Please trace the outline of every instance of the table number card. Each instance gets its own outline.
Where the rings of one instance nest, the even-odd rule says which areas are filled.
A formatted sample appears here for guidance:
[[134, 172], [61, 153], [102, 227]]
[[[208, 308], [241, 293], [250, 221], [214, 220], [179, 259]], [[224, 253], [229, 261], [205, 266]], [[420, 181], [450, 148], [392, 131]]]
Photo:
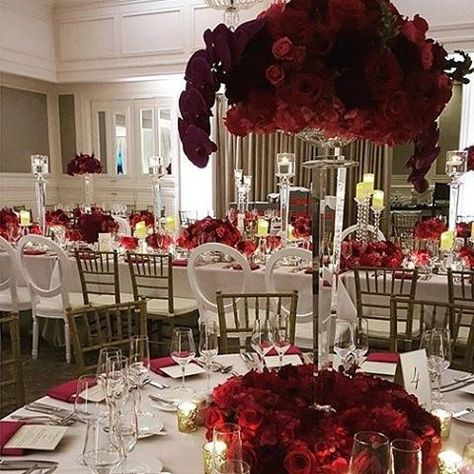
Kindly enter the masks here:
[[432, 405], [430, 376], [429, 376], [427, 356], [425, 349], [421, 349], [401, 354], [397, 366], [395, 376], [395, 382], [403, 386], [407, 392], [416, 396], [420, 404], [427, 410], [431, 410]]
[[112, 251], [113, 251], [112, 236], [110, 233], [99, 233], [98, 236], [98, 245], [99, 251], [107, 252]]

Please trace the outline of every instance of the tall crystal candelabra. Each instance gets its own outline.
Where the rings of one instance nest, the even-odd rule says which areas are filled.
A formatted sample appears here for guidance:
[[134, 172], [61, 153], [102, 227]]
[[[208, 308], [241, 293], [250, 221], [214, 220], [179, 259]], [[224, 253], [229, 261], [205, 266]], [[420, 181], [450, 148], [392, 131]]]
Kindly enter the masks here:
[[450, 179], [450, 190], [449, 213], [448, 229], [453, 231], [455, 230], [457, 218], [460, 186], [462, 185], [460, 178], [467, 172], [467, 163], [468, 151], [457, 150], [455, 151], [448, 151], [446, 155], [446, 173]]
[[370, 217], [370, 196], [363, 196], [354, 198], [356, 202], [357, 206], [357, 220], [356, 239], [367, 244], [368, 240], [368, 228]]
[[292, 179], [294, 175], [295, 159], [295, 155], [292, 153], [279, 153], [277, 156], [277, 161], [276, 165], [277, 169], [276, 175], [279, 180], [280, 200], [280, 212], [281, 226], [280, 230], [281, 242], [282, 248], [286, 247], [288, 239], [289, 219], [289, 211], [290, 189]]
[[371, 209], [373, 214], [373, 218], [374, 232], [377, 237], [380, 229], [380, 222], [382, 213], [384, 209], [384, 192], [381, 190], [374, 190], [372, 197], [372, 204]]
[[86, 173], [82, 176], [84, 176], [84, 203], [87, 211], [90, 211], [91, 207], [93, 203], [94, 187], [93, 178], [93, 174], [87, 173]]
[[36, 218], [42, 230], [43, 234], [45, 234], [46, 226], [45, 214], [46, 196], [46, 183], [45, 176], [49, 171], [49, 160], [48, 156], [40, 155], [31, 155], [31, 165], [32, 173], [35, 179], [35, 204]]
[[152, 178], [152, 191], [153, 209], [155, 221], [155, 227], [158, 228], [161, 216], [162, 207], [163, 207], [162, 201], [161, 190], [161, 180], [166, 174], [166, 169], [164, 165], [163, 157], [159, 156], [150, 157], [150, 161], [149, 173]]

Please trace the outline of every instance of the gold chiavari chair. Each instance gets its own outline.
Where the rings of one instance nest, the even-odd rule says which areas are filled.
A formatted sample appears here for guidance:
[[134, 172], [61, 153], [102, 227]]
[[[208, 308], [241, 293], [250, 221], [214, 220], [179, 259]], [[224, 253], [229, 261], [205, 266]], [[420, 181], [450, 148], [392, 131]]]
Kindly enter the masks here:
[[455, 304], [453, 307], [453, 356], [452, 367], [456, 369], [470, 372], [474, 372], [474, 309], [461, 305]]
[[[2, 406], [2, 413], [7, 406], [15, 407], [23, 405], [25, 401], [25, 393], [24, 388], [20, 341], [20, 323], [18, 313], [11, 313], [7, 316], [0, 318], [1, 343], [0, 366], [1, 379], [0, 383]], [[8, 391], [13, 387], [12, 394]]]
[[[407, 300], [415, 297], [418, 274], [416, 269], [365, 267], [357, 267], [354, 269], [356, 296], [357, 318], [365, 318], [368, 322], [369, 340], [376, 345], [393, 347], [394, 342], [391, 338], [391, 324], [390, 319], [391, 305], [390, 298], [395, 295]], [[409, 349], [412, 339], [420, 336], [420, 329], [419, 320], [413, 318], [412, 308], [405, 303], [403, 318], [401, 304], [398, 308], [397, 334], [404, 334]]]
[[[216, 292], [216, 300], [218, 311], [219, 329], [220, 333], [219, 346], [220, 353], [228, 353], [232, 350], [237, 351], [244, 349], [248, 349], [249, 344], [248, 340], [252, 332], [254, 324], [256, 320], [268, 320], [272, 314], [280, 314], [283, 305], [290, 310], [288, 314], [290, 326], [290, 343], [294, 346], [296, 318], [298, 299], [298, 291], [284, 293], [230, 293], [224, 294], [219, 291]], [[231, 308], [231, 311], [226, 311], [226, 308]], [[234, 345], [230, 339], [236, 342]]]
[[[448, 327], [453, 335], [453, 306], [447, 302], [443, 302], [427, 300], [420, 300], [412, 298], [400, 297], [392, 297], [391, 302], [390, 325], [390, 350], [394, 352], [398, 351], [398, 342], [401, 341], [411, 343], [405, 345], [410, 349], [417, 349], [421, 333], [425, 328]], [[401, 321], [405, 323], [407, 315], [413, 321], [415, 317], [420, 331], [416, 333], [399, 332], [400, 316], [401, 314]], [[406, 326], [410, 326], [408, 320]]]
[[92, 306], [80, 309], [74, 309], [68, 308], [67, 313], [76, 365], [80, 374], [95, 372], [100, 348], [115, 346], [121, 347], [127, 354], [131, 336], [147, 335], [146, 320], [146, 304], [142, 301], [102, 306]]
[[[150, 330], [150, 343], [160, 346], [168, 346], [173, 328], [176, 324], [196, 326], [198, 306], [194, 298], [175, 297], [173, 287], [173, 275], [172, 256], [168, 254], [156, 254], [127, 252], [127, 258], [133, 290], [133, 296], [135, 300], [146, 300], [147, 319], [158, 323], [158, 333], [156, 341]], [[168, 338], [164, 333], [164, 325], [168, 326], [169, 330]]]
[[118, 267], [118, 257], [117, 252], [95, 251], [86, 249], [84, 250], [76, 250], [75, 255], [77, 265], [79, 273], [83, 296], [85, 305], [103, 305], [117, 303], [134, 301], [133, 295], [120, 292], [120, 283]]
[[401, 212], [394, 211], [392, 214], [392, 234], [397, 237], [401, 237], [401, 238], [413, 235], [413, 230], [417, 222], [421, 220], [421, 211], [407, 211]]

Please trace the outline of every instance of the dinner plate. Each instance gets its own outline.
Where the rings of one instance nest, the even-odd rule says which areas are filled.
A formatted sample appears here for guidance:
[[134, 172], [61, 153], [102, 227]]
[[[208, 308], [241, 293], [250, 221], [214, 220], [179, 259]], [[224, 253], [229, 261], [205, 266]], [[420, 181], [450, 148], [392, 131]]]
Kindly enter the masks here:
[[460, 391], [473, 395], [474, 395], [474, 383], [472, 383], [470, 384], [460, 388]]
[[121, 474], [158, 474], [162, 472], [163, 466], [162, 462], [157, 458], [153, 456], [145, 455], [132, 451], [128, 458], [127, 463], [127, 467], [119, 466], [114, 470], [114, 473]]
[[[172, 378], [182, 378], [182, 368], [178, 365], [174, 365], [172, 366], [164, 367], [159, 369], [164, 373]], [[185, 377], [206, 373], [205, 369], [194, 363], [188, 363], [185, 368]]]
[[[465, 409], [473, 405], [465, 402], [457, 402], [455, 403], [450, 403], [449, 406], [449, 410], [453, 413], [455, 413]], [[458, 418], [454, 418], [454, 420], [461, 422], [470, 424], [474, 424], [474, 413], [470, 413], [465, 415]]]
[[138, 419], [139, 431], [138, 435], [138, 439], [142, 439], [150, 437], [155, 435], [162, 431], [164, 425], [161, 419], [152, 413], [147, 413], [145, 414], [139, 414]]

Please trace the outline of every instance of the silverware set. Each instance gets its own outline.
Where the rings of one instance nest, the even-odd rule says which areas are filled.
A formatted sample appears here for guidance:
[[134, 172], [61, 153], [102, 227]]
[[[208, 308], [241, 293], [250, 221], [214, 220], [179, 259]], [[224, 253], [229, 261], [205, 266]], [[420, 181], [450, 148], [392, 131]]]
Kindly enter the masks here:
[[78, 418], [74, 411], [69, 410], [60, 408], [50, 405], [39, 402], [34, 402], [29, 404], [24, 407], [27, 411], [37, 412], [48, 416], [52, 418], [66, 423], [78, 421], [84, 423], [83, 421]]
[[41, 474], [52, 474], [58, 467], [58, 463], [53, 461], [33, 460], [7, 460], [2, 458], [0, 461], [0, 471], [4, 470], [7, 471], [22, 471], [22, 474], [30, 474], [34, 473]]
[[[214, 360], [211, 364], [211, 371], [214, 372], [219, 372], [223, 374], [226, 374], [232, 371], [233, 367], [233, 365], [224, 365], [215, 361]], [[195, 362], [201, 367], [206, 368], [206, 366], [204, 362], [199, 359], [195, 359], [194, 362]]]

